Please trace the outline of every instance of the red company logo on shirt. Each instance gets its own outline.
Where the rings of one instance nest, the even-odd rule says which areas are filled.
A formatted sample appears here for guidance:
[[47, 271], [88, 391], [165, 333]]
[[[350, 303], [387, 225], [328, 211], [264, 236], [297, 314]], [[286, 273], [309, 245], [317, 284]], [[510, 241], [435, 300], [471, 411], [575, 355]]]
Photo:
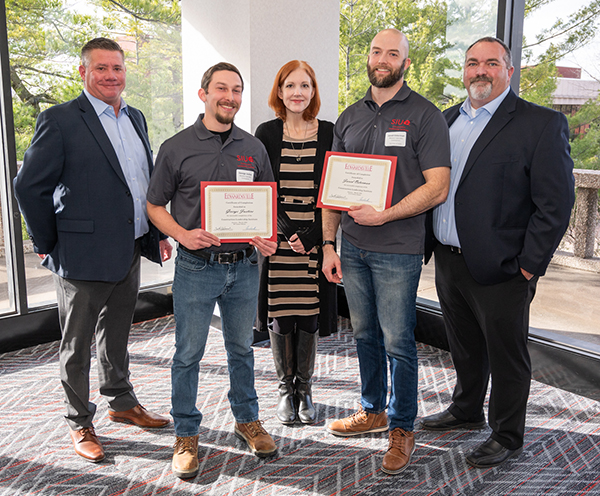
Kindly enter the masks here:
[[254, 160], [252, 156], [238, 155], [235, 157], [237, 158], [238, 166], [250, 168], [254, 168]]
[[410, 120], [406, 119], [392, 119], [390, 125], [389, 130], [394, 131], [401, 131], [399, 130], [407, 131], [411, 123]]

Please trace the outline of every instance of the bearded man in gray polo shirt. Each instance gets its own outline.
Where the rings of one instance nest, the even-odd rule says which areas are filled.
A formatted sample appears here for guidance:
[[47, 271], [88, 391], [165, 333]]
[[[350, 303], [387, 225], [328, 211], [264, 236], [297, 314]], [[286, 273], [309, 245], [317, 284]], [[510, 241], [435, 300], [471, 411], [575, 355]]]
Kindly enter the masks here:
[[[371, 85], [365, 97], [344, 111], [335, 125], [333, 150], [340, 152], [398, 156], [391, 207], [379, 212], [367, 205], [353, 207], [347, 212], [323, 209], [323, 271], [329, 281], [338, 283], [343, 279], [359, 360], [361, 379], [361, 408], [351, 416], [331, 422], [328, 432], [338, 436], [352, 436], [372, 432], [382, 432], [390, 429], [389, 446], [382, 463], [382, 470], [389, 474], [397, 474], [406, 468], [414, 450], [414, 422], [417, 412], [418, 367], [414, 330], [416, 323], [416, 295], [425, 249], [427, 211], [446, 199], [450, 178], [450, 157], [448, 129], [440, 111], [431, 103], [410, 89], [404, 81], [404, 72], [410, 65], [408, 41], [402, 33], [394, 29], [387, 29], [377, 34], [371, 44], [367, 65]], [[343, 236], [340, 260], [332, 245], [341, 219]], [[392, 388], [386, 416], [388, 355]]]

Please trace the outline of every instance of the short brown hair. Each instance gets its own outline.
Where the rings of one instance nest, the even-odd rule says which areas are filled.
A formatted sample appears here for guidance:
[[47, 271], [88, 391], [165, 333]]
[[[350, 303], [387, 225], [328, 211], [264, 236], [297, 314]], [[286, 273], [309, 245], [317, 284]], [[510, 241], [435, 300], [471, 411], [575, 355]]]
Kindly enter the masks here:
[[235, 73], [240, 77], [243, 92], [244, 86], [244, 82], [241, 74], [239, 70], [232, 64], [225, 62], [219, 62], [208, 69], [204, 74], [201, 81], [201, 88], [206, 92], [208, 92], [208, 88], [215, 72], [222, 71], [230, 71]]
[[307, 62], [298, 60], [292, 60], [284, 65], [278, 72], [268, 99], [268, 106], [273, 109], [277, 117], [284, 121], [286, 118], [286, 108], [282, 100], [277, 93], [279, 89], [290, 74], [297, 69], [302, 69], [309, 75], [314, 89], [314, 94], [308, 106], [303, 113], [303, 119], [307, 121], [313, 120], [317, 115], [320, 109], [321, 102], [318, 87], [314, 70]]
[[124, 52], [118, 43], [113, 40], [107, 38], [99, 37], [89, 41], [82, 47], [81, 52], [81, 65], [87, 68], [90, 62], [89, 55], [92, 50], [98, 49], [112, 51], [116, 51], [120, 52], [124, 61], [125, 57]]

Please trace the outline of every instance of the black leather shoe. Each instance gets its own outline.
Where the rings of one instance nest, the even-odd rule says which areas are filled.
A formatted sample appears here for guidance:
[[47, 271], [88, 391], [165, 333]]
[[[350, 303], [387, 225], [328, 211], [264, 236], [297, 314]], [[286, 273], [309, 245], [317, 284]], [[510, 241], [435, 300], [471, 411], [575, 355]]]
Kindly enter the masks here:
[[448, 409], [444, 411], [421, 419], [421, 425], [423, 429], [435, 431], [443, 431], [457, 429], [479, 430], [485, 428], [486, 424], [485, 420], [469, 421], [465, 421], [458, 419], [451, 414]]
[[490, 438], [465, 457], [467, 462], [471, 466], [478, 468], [488, 468], [500, 465], [510, 458], [516, 457], [522, 453], [523, 449], [522, 447], [512, 450], [506, 448], [490, 437]]

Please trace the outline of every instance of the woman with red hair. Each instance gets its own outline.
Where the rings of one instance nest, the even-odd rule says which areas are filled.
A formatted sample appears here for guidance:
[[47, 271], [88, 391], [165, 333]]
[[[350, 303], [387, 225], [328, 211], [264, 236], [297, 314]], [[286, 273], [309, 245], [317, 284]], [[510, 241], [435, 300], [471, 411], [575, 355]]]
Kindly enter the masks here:
[[326, 281], [319, 268], [322, 238], [321, 212], [316, 206], [325, 153], [330, 150], [333, 138], [333, 123], [316, 119], [321, 102], [313, 68], [304, 61], [293, 60], [284, 65], [277, 74], [268, 102], [277, 118], [262, 124], [256, 129], [256, 135], [266, 147], [278, 186], [278, 251], [262, 263], [258, 315], [258, 331], [266, 331], [268, 321], [272, 319], [273, 325], [269, 332], [279, 386], [278, 419], [282, 424], [291, 425], [297, 420], [309, 425], [317, 419], [311, 391], [319, 330], [321, 335], [328, 335], [336, 330], [337, 322], [336, 286]]

